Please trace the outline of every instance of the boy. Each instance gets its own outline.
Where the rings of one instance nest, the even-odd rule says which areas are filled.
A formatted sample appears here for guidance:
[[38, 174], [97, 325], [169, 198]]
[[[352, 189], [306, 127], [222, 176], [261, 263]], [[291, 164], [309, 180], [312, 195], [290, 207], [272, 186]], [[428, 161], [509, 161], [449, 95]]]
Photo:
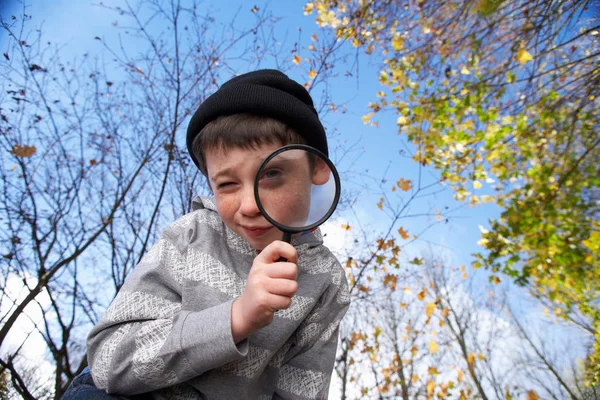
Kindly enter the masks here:
[[[195, 198], [192, 212], [171, 224], [129, 277], [101, 320], [92, 330], [88, 339], [88, 361], [95, 385], [109, 393], [128, 396], [144, 393], [152, 398], [185, 399], [269, 399], [273, 398], [306, 399], [326, 398], [335, 357], [339, 324], [349, 305], [349, 294], [344, 271], [336, 259], [323, 244], [319, 230], [294, 237], [291, 245], [280, 241], [281, 233], [260, 214], [253, 195], [254, 176], [260, 164], [272, 151], [286, 144], [305, 143], [327, 153], [326, 137], [310, 96], [302, 86], [276, 70], [260, 70], [233, 78], [199, 106], [188, 127], [187, 144], [192, 159], [208, 180], [215, 199]], [[279, 263], [281, 256], [289, 261]]]

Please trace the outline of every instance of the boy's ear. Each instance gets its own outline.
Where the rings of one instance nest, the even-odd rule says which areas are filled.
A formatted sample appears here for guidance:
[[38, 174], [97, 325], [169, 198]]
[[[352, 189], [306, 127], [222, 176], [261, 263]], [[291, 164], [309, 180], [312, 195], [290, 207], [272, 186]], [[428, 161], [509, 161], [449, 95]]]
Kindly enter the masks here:
[[315, 185], [322, 185], [328, 182], [331, 174], [331, 170], [325, 161], [319, 157], [315, 157], [315, 163], [313, 172], [312, 183]]

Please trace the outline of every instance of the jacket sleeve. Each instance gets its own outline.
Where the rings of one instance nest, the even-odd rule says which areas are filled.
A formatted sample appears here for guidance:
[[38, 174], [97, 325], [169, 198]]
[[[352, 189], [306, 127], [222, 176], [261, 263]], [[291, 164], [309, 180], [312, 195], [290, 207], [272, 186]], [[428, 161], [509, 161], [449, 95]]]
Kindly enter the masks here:
[[327, 399], [337, 348], [340, 323], [350, 304], [349, 290], [343, 269], [336, 260], [332, 272], [332, 282], [321, 297], [318, 303], [298, 329], [296, 335], [297, 352], [289, 351], [292, 355], [281, 367], [277, 381], [277, 387], [273, 399]]
[[93, 328], [88, 337], [88, 361], [95, 384], [109, 393], [127, 395], [138, 394], [184, 382], [209, 370], [244, 357], [247, 353], [247, 340], [235, 345], [231, 331], [231, 310], [232, 300], [201, 310], [182, 310], [181, 300], [183, 273], [188, 266], [186, 229], [168, 229], [161, 238], [135, 268], [97, 325]]

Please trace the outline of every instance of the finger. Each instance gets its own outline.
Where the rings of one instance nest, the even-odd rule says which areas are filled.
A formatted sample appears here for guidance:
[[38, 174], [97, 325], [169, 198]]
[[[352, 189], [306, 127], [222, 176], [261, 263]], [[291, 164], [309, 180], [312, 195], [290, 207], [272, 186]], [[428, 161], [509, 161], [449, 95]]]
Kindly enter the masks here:
[[286, 258], [289, 262], [296, 263], [297, 256], [296, 249], [290, 244], [282, 241], [276, 240], [271, 243], [262, 250], [256, 258], [259, 259], [265, 263], [272, 263], [276, 262], [281, 258]]
[[282, 279], [297, 280], [297, 265], [293, 263], [289, 262], [279, 262], [271, 264], [264, 264], [264, 272], [268, 277], [276, 279]]
[[269, 300], [270, 308], [275, 312], [279, 310], [286, 309], [290, 307], [292, 303], [292, 299], [290, 297], [271, 294], [269, 297]]
[[270, 279], [266, 284], [265, 288], [269, 293], [280, 296], [292, 297], [297, 291], [298, 285], [296, 281], [287, 279]]

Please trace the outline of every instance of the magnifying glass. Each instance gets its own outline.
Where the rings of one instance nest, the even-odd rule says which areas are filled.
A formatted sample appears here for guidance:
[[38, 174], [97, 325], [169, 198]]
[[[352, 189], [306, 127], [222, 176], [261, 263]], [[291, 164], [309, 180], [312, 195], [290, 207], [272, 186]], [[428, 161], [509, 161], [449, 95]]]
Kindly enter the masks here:
[[310, 146], [297, 144], [284, 146], [271, 153], [262, 163], [256, 175], [254, 183], [254, 194], [257, 206], [264, 217], [274, 226], [283, 232], [282, 240], [289, 243], [293, 234], [311, 230], [325, 222], [333, 213], [339, 201], [340, 193], [340, 180], [337, 170], [329, 158], [320, 151]]

